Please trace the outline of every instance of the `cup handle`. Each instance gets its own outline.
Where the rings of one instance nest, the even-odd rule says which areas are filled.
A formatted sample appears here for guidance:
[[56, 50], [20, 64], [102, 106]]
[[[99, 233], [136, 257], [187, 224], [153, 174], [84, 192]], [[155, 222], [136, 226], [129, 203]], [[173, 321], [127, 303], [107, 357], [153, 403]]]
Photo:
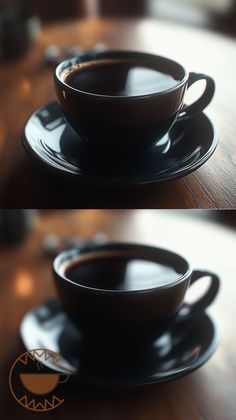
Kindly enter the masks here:
[[184, 303], [180, 310], [180, 316], [183, 317], [191, 315], [194, 315], [205, 310], [214, 300], [219, 290], [220, 284], [220, 280], [218, 276], [208, 271], [206, 271], [194, 270], [192, 274], [190, 282], [190, 286], [202, 278], [209, 277], [211, 278], [211, 282], [208, 289], [204, 295], [198, 300], [192, 304], [190, 304]]
[[65, 376], [65, 378], [60, 380], [59, 383], [60, 384], [66, 383], [69, 379], [71, 376], [72, 375], [66, 374], [62, 375], [59, 376]]
[[211, 101], [214, 95], [215, 89], [215, 83], [214, 81], [211, 77], [204, 74], [200, 74], [191, 72], [189, 75], [188, 85], [187, 89], [188, 89], [197, 81], [202, 80], [206, 80], [206, 86], [204, 91], [201, 97], [193, 103], [189, 105], [183, 105], [183, 107], [179, 114], [178, 119], [179, 120], [191, 117], [193, 115], [200, 112], [207, 107], [207, 106]]

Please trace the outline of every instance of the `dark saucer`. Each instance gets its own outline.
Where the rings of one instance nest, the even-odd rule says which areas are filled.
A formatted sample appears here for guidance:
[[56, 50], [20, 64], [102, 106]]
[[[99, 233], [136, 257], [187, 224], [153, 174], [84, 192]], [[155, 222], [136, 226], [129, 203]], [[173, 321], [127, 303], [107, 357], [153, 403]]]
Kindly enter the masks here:
[[[196, 317], [183, 320], [177, 319], [170, 329], [161, 337], [148, 345], [144, 353], [135, 348], [130, 356], [125, 356], [122, 352], [122, 342], [118, 350], [109, 357], [102, 355], [98, 348], [94, 349], [85, 348], [83, 338], [79, 330], [75, 328], [64, 312], [59, 302], [54, 300], [41, 305], [27, 314], [21, 323], [20, 332], [24, 344], [27, 350], [42, 348], [58, 352], [66, 360], [60, 367], [61, 371], [74, 373], [78, 381], [85, 383], [109, 385], [141, 385], [171, 381], [190, 373], [205, 363], [212, 355], [216, 349], [218, 340], [214, 324], [208, 315], [204, 313]], [[48, 359], [47, 366], [53, 369]]]
[[172, 128], [167, 136], [156, 146], [141, 152], [134, 151], [125, 153], [116, 151], [110, 152], [92, 147], [81, 141], [77, 134], [72, 130], [65, 120], [57, 102], [53, 102], [34, 113], [25, 125], [23, 132], [23, 143], [28, 151], [40, 161], [49, 167], [61, 173], [74, 175], [81, 181], [88, 183], [106, 185], [133, 186], [147, 184], [153, 184], [182, 177], [196, 170], [207, 161], [214, 151], [217, 145], [217, 138], [214, 127], [208, 118], [202, 112], [188, 119], [177, 122]]

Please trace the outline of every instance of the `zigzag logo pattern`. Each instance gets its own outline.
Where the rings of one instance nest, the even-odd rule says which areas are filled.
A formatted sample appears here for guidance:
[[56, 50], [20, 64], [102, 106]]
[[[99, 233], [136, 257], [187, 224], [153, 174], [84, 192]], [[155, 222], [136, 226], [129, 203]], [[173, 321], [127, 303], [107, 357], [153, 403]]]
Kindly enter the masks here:
[[[47, 371], [42, 371], [47, 362], [50, 361], [50, 365], [57, 366], [65, 360], [57, 353], [47, 349], [33, 349], [22, 354], [16, 359], [11, 368], [9, 375], [9, 384], [11, 392], [16, 401], [25, 408], [32, 411], [43, 412], [58, 408], [64, 401], [64, 399], [56, 395], [54, 389], [61, 383], [66, 381], [59, 381], [60, 373], [55, 369], [52, 373]], [[34, 364], [35, 366], [35, 372], [32, 373], [32, 365], [34, 370]], [[29, 395], [27, 395], [27, 391], [29, 391]], [[67, 381], [69, 375], [67, 375]]]

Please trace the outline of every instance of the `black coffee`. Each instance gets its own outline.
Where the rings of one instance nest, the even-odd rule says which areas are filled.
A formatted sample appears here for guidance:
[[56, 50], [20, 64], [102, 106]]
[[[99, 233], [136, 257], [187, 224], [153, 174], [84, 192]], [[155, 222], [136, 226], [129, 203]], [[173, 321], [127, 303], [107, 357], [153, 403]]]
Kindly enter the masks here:
[[76, 261], [67, 266], [65, 272], [65, 276], [74, 282], [87, 286], [100, 289], [119, 290], [140, 290], [158, 287], [170, 284], [176, 281], [181, 276], [174, 267], [154, 262], [146, 259], [131, 257], [113, 253], [114, 252], [106, 253], [105, 252], [99, 256], [99, 253], [91, 255], [91, 257], [81, 258], [80, 262]]
[[65, 78], [65, 82], [72, 87], [76, 89], [95, 94], [118, 96], [133, 96], [149, 94], [164, 91], [171, 88], [177, 84], [179, 80], [176, 80], [169, 74], [156, 69], [149, 61], [143, 63], [142, 60], [128, 58], [106, 59], [82, 63], [73, 68]]

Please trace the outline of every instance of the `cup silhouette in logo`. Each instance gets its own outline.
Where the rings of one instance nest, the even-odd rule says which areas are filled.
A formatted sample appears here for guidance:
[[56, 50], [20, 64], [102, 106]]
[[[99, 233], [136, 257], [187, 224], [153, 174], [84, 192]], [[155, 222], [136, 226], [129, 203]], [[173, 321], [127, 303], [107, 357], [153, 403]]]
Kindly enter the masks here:
[[59, 374], [33, 373], [24, 373], [19, 375], [22, 383], [27, 390], [32, 393], [37, 395], [48, 394], [54, 390], [58, 384], [60, 376]]

